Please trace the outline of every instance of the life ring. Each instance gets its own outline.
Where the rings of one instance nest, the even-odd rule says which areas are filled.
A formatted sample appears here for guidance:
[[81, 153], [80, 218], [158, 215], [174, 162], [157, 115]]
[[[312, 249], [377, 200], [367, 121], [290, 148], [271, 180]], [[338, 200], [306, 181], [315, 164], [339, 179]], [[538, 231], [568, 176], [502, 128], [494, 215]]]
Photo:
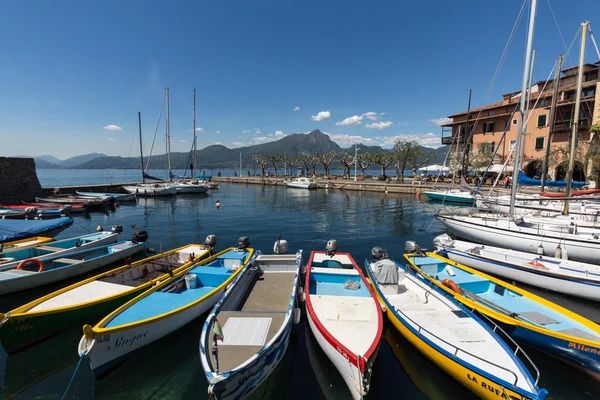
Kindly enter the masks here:
[[447, 287], [451, 289], [458, 294], [462, 295], [462, 289], [452, 280], [448, 279], [444, 279], [443, 281], [442, 279], [442, 284]]
[[16, 268], [17, 270], [21, 270], [24, 266], [30, 263], [33, 263], [38, 265], [38, 267], [39, 267], [37, 272], [41, 272], [44, 270], [43, 265], [43, 263], [39, 260], [34, 258], [30, 258], [22, 261], [18, 264]]
[[528, 265], [540, 268], [546, 269], [546, 270], [548, 269], [545, 265], [540, 262], [536, 260], [535, 260], [527, 263]]

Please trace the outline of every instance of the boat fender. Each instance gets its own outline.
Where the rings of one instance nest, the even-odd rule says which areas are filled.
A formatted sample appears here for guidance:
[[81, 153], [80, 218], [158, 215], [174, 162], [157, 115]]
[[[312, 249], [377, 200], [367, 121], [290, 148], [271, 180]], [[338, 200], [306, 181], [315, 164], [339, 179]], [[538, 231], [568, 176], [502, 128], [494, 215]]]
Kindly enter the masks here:
[[306, 298], [306, 294], [304, 291], [300, 294], [299, 299], [301, 302], [305, 302]]
[[544, 253], [544, 249], [542, 245], [540, 244], [537, 249], [537, 254], [539, 255], [543, 255]]
[[568, 260], [568, 255], [566, 245], [565, 247], [562, 251], [561, 259], [562, 258], [564, 260]]
[[17, 265], [16, 269], [19, 270], [23, 269], [24, 266], [28, 264], [33, 263], [38, 265], [38, 271], [36, 272], [43, 272], [44, 268], [43, 267], [43, 263], [39, 260], [34, 258], [30, 258], [22, 261]]
[[560, 246], [560, 244], [558, 244], [555, 250], [555, 254], [554, 257], [560, 259], [562, 256], [562, 250]]
[[84, 355], [89, 355], [92, 351], [95, 345], [96, 340], [95, 335], [91, 326], [86, 324], [83, 328], [83, 332], [84, 334], [81, 338], [78, 344], [78, 353], [80, 356], [86, 354]]
[[452, 280], [448, 279], [444, 279], [443, 281], [442, 279], [442, 284], [447, 287], [451, 289], [458, 294], [462, 295], [462, 291], [460, 287]]
[[104, 230], [102, 226], [100, 225], [98, 225], [96, 229], [96, 232], [103, 232]]
[[301, 310], [298, 308], [294, 308], [294, 316], [293, 314], [294, 320], [294, 324], [296, 325], [300, 323], [301, 317]]
[[304, 291], [303, 287], [299, 286], [298, 286], [297, 290], [298, 296], [301, 296], [302, 295]]

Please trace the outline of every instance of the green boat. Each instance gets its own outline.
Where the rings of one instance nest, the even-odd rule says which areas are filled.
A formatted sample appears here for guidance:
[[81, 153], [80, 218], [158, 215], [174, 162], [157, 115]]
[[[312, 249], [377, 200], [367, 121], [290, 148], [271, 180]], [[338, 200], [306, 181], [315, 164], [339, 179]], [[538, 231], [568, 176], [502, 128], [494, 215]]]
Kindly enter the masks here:
[[452, 189], [445, 191], [427, 191], [423, 192], [429, 199], [438, 201], [447, 202], [467, 204], [474, 204], [475, 200], [474, 196], [470, 192], [457, 190], [458, 189]]

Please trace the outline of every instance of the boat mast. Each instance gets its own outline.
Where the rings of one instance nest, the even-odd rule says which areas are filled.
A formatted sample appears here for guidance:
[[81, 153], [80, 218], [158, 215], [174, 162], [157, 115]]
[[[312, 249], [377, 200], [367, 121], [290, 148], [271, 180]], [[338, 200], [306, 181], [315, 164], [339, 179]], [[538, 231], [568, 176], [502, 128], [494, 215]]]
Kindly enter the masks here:
[[[571, 147], [569, 162], [569, 167], [567, 173], [567, 185], [565, 197], [571, 197], [576, 147], [577, 147], [577, 138], [579, 121], [579, 117], [583, 76], [583, 71], [588, 25], [588, 21], [584, 21], [581, 25], [582, 25], [581, 41], [579, 62], [578, 69], [578, 76], [576, 94], [576, 98], [572, 128], [571, 139], [570, 143]], [[569, 203], [567, 199], [564, 204], [563, 214], [568, 215]]]
[[[467, 146], [470, 141], [471, 137], [471, 129], [469, 129], [470, 109], [471, 105], [472, 93], [472, 88], [470, 88], [469, 93], [468, 107], [466, 117], [466, 131], [464, 135], [465, 145], [463, 148], [463, 151], [461, 165], [461, 182], [466, 179], [467, 168], [465, 164], [466, 155], [467, 151]], [[457, 150], [458, 152], [458, 147], [460, 143], [460, 129], [459, 133], [457, 145]], [[469, 149], [470, 152], [473, 149]]]
[[171, 175], [171, 170], [170, 147], [170, 121], [169, 98], [169, 88], [167, 87], [165, 91], [166, 99], [166, 136], [167, 144], [166, 142], [167, 158], [167, 172], [168, 180], [170, 181], [172, 180]]
[[196, 176], [197, 159], [196, 156], [197, 152], [196, 143], [196, 90], [194, 87], [193, 94], [193, 127], [194, 135], [193, 152], [194, 150], [193, 167], [192, 178], [193, 180]]
[[536, 50], [533, 50], [531, 64], [530, 72], [528, 80], [527, 102], [525, 116], [526, 114], [523, 130], [523, 144], [521, 147], [521, 158], [522, 162], [525, 158], [525, 154], [526, 140], [529, 135], [528, 132], [528, 125], [531, 115], [530, 104], [532, 91], [533, 81], [533, 77], [535, 65], [536, 54]]
[[514, 215], [515, 201], [517, 191], [518, 179], [520, 168], [520, 159], [522, 140], [522, 133], [524, 120], [526, 101], [526, 94], [527, 90], [528, 76], [530, 69], [532, 54], [532, 47], [537, 7], [537, 0], [531, 0], [531, 7], [527, 42], [525, 62], [523, 75], [520, 99], [520, 114], [518, 126], [518, 132], [515, 150], [515, 158], [511, 191], [510, 212], [510, 216]]
[[541, 187], [540, 192], [544, 191], [546, 176], [548, 172], [548, 161], [550, 153], [550, 147], [552, 138], [554, 131], [556, 108], [558, 98], [558, 94], [560, 85], [560, 76], [562, 71], [562, 67], [564, 56], [558, 56], [557, 65], [557, 69], [554, 84], [553, 91], [551, 108], [549, 118], [550, 118], [549, 125], [549, 132], [547, 141], [546, 146], [545, 156], [543, 162], [541, 182]]
[[140, 152], [141, 163], [142, 175], [142, 183], [145, 183], [144, 165], [143, 154], [142, 138], [141, 119], [141, 112], [138, 112], [138, 122], [139, 132]]

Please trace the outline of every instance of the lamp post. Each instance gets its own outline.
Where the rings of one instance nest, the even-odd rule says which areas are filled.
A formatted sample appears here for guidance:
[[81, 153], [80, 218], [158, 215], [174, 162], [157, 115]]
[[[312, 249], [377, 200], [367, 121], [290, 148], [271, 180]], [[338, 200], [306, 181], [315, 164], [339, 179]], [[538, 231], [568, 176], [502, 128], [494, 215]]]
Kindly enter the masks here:
[[240, 152], [240, 172], [239, 176], [241, 179], [242, 175], [242, 152]]
[[357, 165], [358, 161], [357, 158], [358, 152], [357, 145], [355, 142], [355, 147], [354, 164], [354, 181], [357, 181]]

